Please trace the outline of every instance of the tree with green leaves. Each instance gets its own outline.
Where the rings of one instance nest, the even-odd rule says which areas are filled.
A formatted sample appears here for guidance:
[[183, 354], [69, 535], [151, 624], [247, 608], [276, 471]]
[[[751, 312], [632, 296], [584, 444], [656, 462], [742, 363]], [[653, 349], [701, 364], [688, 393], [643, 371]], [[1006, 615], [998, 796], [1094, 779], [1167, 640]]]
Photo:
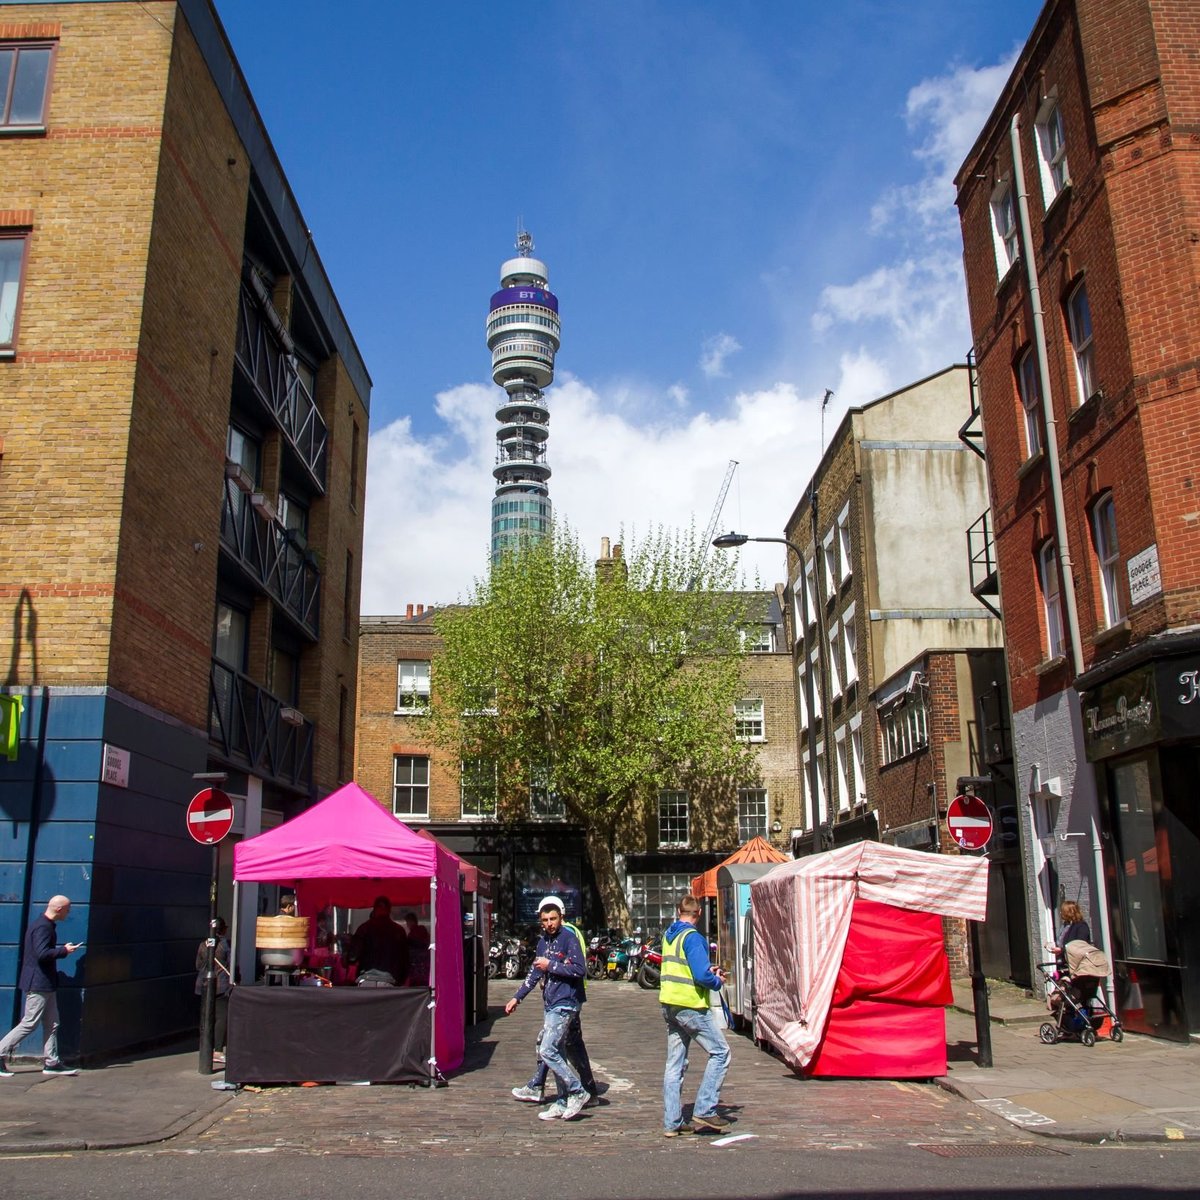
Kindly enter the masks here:
[[434, 740], [460, 757], [468, 772], [494, 774], [498, 820], [527, 819], [534, 791], [559, 798], [569, 818], [584, 827], [589, 857], [609, 923], [626, 926], [629, 914], [613, 858], [622, 846], [644, 844], [647, 805], [663, 789], [714, 785], [728, 792], [758, 776], [753, 751], [734, 737], [733, 704], [740, 694], [745, 597], [730, 591], [735, 567], [725, 555], [706, 555], [691, 536], [660, 531], [612, 558], [590, 563], [572, 531], [560, 526], [546, 539], [532, 540], [495, 562], [464, 605], [441, 611], [435, 625], [445, 644], [434, 660], [430, 718]]

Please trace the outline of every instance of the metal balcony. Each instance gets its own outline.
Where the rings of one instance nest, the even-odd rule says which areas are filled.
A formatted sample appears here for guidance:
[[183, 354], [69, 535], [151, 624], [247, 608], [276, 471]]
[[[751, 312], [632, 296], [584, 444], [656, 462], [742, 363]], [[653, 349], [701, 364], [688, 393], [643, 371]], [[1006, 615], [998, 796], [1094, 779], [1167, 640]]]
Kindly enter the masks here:
[[328, 432], [326, 425], [297, 369], [290, 345], [286, 344], [267, 309], [251, 287], [243, 283], [240, 297], [235, 359], [261, 406], [280, 430], [316, 489], [323, 495], [325, 491]]
[[967, 530], [969, 565], [971, 590], [976, 599], [997, 617], [1002, 617], [1000, 609], [988, 599], [999, 595], [997, 563], [989, 509], [984, 511], [974, 524]]
[[312, 761], [315, 732], [314, 725], [261, 686], [218, 660], [213, 658], [210, 677], [209, 738], [216, 752], [230, 764], [280, 785], [308, 794], [312, 785]]
[[967, 356], [969, 391], [971, 410], [969, 416], [957, 433], [961, 442], [981, 458], [986, 459], [986, 446], [979, 400], [979, 391], [978, 372], [973, 348]]
[[258, 590], [270, 597], [280, 609], [292, 619], [299, 632], [316, 642], [319, 634], [319, 599], [321, 575], [311, 555], [299, 546], [280, 523], [257, 508], [249, 495], [242, 491], [233, 480], [226, 479], [220, 531], [220, 546]]

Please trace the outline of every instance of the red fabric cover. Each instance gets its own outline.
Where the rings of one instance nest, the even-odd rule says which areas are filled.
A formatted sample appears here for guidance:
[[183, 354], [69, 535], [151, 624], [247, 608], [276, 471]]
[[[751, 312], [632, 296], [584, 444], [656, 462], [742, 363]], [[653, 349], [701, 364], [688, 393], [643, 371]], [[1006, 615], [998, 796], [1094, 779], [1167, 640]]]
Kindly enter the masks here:
[[947, 1069], [944, 1006], [952, 1002], [949, 968], [944, 950], [941, 918], [935, 914], [917, 912], [859, 898], [855, 901], [849, 930], [823, 1041], [806, 1074], [817, 1076], [843, 1076], [889, 1078], [923, 1078], [945, 1074]]

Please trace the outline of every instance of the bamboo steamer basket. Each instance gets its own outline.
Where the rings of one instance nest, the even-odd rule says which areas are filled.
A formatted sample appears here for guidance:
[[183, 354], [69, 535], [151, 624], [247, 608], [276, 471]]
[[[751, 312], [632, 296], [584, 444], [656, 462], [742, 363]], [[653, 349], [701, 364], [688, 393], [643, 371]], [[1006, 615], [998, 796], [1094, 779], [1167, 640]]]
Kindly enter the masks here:
[[306, 948], [308, 944], [309, 917], [294, 917], [282, 916], [259, 916], [256, 920], [256, 948], [288, 950]]

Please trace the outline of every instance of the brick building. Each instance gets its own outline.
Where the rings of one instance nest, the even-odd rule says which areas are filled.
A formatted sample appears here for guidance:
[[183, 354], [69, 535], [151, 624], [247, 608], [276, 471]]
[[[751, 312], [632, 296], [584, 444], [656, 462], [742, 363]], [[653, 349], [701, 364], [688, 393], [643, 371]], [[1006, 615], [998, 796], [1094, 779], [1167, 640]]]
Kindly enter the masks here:
[[[196, 1029], [193, 954], [206, 929], [211, 852], [188, 839], [183, 812], [201, 774], [223, 773], [236, 807], [235, 835], [253, 834], [351, 778], [365, 453], [370, 380], [212, 5], [207, 1], [0, 4], [0, 349], [4, 488], [0, 496], [0, 590], [11, 612], [4, 628], [3, 716], [16, 724], [15, 761], [0, 760], [0, 803], [8, 833], [0, 853], [0, 1023], [12, 1013], [22, 930], [55, 891], [75, 902], [65, 935], [89, 948], [65, 963], [63, 1051], [87, 1057]], [[229, 917], [231, 842], [221, 845], [221, 910]], [[242, 931], [242, 970], [253, 969], [253, 939]]]
[[[433, 626], [434, 611], [417, 605], [401, 616], [364, 617], [360, 627], [356, 780], [409, 824], [425, 827], [450, 849], [496, 875], [494, 893], [498, 921], [523, 925], [536, 919], [536, 902], [549, 891], [561, 893], [590, 929], [602, 924], [601, 907], [589, 865], [583, 828], [567, 819], [562, 802], [532, 791], [526, 820], [497, 822], [494, 789], [486, 796], [464, 776], [459, 761], [434, 745], [421, 730], [419, 718], [436, 683], [436, 656], [441, 642]], [[741, 788], [699, 792], [671, 791], [650, 799], [646, 811], [627, 823], [618, 866], [634, 922], [648, 929], [663, 925], [693, 877], [716, 864], [750, 836], [761, 835], [782, 847], [799, 813], [790, 657], [783, 641], [780, 603], [773, 593], [746, 593], [747, 604], [753, 613], [746, 630], [745, 694], [730, 717], [742, 737], [756, 746], [762, 776]]]
[[1200, 427], [1200, 28], [1192, 0], [1049, 0], [956, 181], [990, 485], [990, 559], [1004, 620], [1032, 944], [1039, 947], [1057, 933], [1055, 911], [1061, 899], [1079, 900], [1115, 966], [1117, 1001], [1127, 1027], [1177, 1038], [1200, 1029], [1200, 931], [1182, 915], [1194, 909], [1200, 868], [1195, 780], [1199, 768], [1200, 558], [1193, 449]]
[[[919, 849], [953, 850], [944, 822], [946, 806], [965, 780], [979, 780], [986, 774], [981, 730], [988, 695], [1003, 677], [1000, 622], [973, 597], [961, 532], [986, 498], [985, 465], [957, 435], [970, 410], [968, 367], [954, 366], [846, 414], [786, 524], [785, 537], [791, 543], [789, 627], [796, 681], [801, 773], [806, 783], [804, 822], [792, 841], [797, 856], [867, 838]], [[995, 847], [985, 964], [991, 974], [1024, 978], [1026, 954], [1019, 856], [1009, 840]], [[986, 800], [1011, 823], [1012, 791], [1010, 778], [987, 790]], [[961, 966], [963, 949], [960, 928], [947, 944]]]

